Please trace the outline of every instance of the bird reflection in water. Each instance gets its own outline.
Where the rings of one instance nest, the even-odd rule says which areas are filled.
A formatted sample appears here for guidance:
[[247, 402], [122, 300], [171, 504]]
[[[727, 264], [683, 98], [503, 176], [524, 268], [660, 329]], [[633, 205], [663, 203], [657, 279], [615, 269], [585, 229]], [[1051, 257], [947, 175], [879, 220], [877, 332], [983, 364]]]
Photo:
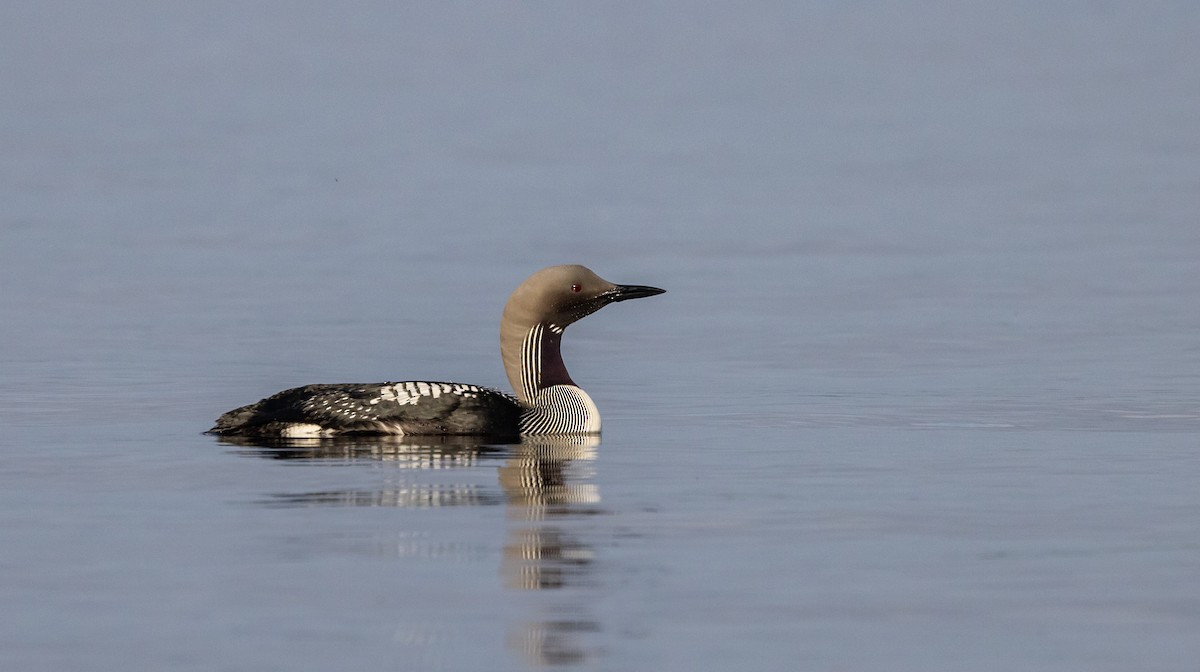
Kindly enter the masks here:
[[[592, 584], [594, 549], [555, 521], [599, 513], [600, 496], [595, 484], [586, 482], [593, 474], [592, 464], [599, 441], [597, 437], [577, 436], [573, 437], [527, 437], [500, 469], [499, 480], [508, 502], [509, 517], [514, 521], [503, 555], [502, 574], [508, 587], [518, 590], [553, 590]], [[586, 662], [595, 653], [585, 645], [586, 635], [601, 631], [599, 623], [587, 613], [587, 606], [564, 598], [554, 611], [563, 617], [524, 622], [510, 633], [509, 644], [533, 664], [558, 666]]]
[[[600, 494], [592, 479], [598, 436], [554, 436], [524, 437], [520, 443], [487, 442], [475, 437], [360, 437], [325, 439], [251, 439], [228, 437], [220, 440], [241, 454], [280, 460], [303, 460], [338, 465], [368, 461], [385, 462], [401, 469], [381, 487], [370, 489], [274, 494], [261, 503], [270, 506], [387, 506], [413, 508], [505, 504], [511, 525], [501, 558], [500, 574], [509, 590], [545, 591], [593, 585], [595, 549], [567, 528], [570, 520], [599, 513]], [[601, 632], [601, 627], [575, 592], [555, 600], [547, 594], [546, 611], [552, 617], [523, 620], [510, 630], [507, 643], [531, 664], [562, 666], [593, 660], [596, 650], [586, 644], [587, 635]], [[498, 470], [499, 492], [477, 484], [422, 483], [412, 470], [478, 469], [495, 460], [503, 460]]]
[[454, 506], [484, 506], [504, 504], [503, 496], [482, 485], [470, 483], [442, 483], [423, 481], [414, 471], [477, 468], [486, 460], [502, 457], [510, 449], [507, 445], [483, 443], [476, 437], [445, 437], [355, 436], [318, 439], [294, 439], [223, 437], [220, 442], [238, 447], [237, 453], [272, 459], [335, 465], [346, 465], [366, 462], [385, 463], [397, 469], [382, 472], [385, 482], [377, 487], [361, 490], [337, 490], [271, 494], [260, 503], [267, 506], [369, 506], [415, 508]]
[[588, 437], [530, 438], [516, 448], [515, 454], [499, 469], [499, 481], [508, 502], [510, 519], [516, 521], [504, 550], [502, 572], [509, 588], [536, 590], [559, 588], [585, 581], [594, 557], [592, 549], [552, 522], [556, 518], [594, 513], [600, 498], [595, 485], [581, 481], [591, 475], [587, 462], [594, 459], [597, 440]]

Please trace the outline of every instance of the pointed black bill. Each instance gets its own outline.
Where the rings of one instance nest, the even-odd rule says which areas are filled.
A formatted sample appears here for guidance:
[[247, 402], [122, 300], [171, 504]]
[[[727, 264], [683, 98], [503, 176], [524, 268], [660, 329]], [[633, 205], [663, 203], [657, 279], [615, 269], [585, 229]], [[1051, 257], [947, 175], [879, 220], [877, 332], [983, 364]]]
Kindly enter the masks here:
[[606, 293], [610, 301], [615, 302], [652, 296], [664, 293], [666, 290], [650, 286], [634, 285], [618, 285], [613, 289]]

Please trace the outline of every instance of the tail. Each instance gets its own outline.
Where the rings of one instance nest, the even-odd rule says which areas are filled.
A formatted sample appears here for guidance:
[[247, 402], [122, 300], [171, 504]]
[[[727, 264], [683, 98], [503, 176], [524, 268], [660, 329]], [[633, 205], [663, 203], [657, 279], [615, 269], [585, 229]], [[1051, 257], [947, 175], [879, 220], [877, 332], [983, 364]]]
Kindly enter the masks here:
[[225, 413], [218, 418], [213, 427], [204, 433], [214, 435], [236, 435], [254, 420], [257, 415], [258, 403], [238, 408]]

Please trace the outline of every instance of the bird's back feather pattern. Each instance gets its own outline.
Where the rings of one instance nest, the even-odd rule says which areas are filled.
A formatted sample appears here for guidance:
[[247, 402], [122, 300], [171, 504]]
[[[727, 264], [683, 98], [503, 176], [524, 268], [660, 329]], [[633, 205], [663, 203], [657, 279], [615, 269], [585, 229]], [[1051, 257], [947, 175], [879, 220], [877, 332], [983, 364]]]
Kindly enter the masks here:
[[471, 385], [443, 382], [407, 381], [370, 384], [316, 384], [285, 390], [253, 404], [229, 411], [220, 417], [210, 432], [223, 435], [259, 436], [331, 436], [351, 434], [460, 435], [494, 435], [517, 436], [523, 408], [515, 398], [497, 390]]

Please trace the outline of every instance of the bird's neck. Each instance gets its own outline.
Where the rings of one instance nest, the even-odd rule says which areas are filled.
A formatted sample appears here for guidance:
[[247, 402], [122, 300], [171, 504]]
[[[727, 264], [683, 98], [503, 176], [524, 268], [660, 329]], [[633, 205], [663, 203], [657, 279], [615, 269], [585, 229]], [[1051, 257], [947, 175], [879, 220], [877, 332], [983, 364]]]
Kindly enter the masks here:
[[538, 322], [520, 329], [507, 323], [501, 326], [501, 351], [507, 375], [518, 398], [528, 406], [532, 406], [539, 391], [554, 385], [575, 385], [568, 372], [562, 359], [560, 347], [563, 328], [555, 325]]

